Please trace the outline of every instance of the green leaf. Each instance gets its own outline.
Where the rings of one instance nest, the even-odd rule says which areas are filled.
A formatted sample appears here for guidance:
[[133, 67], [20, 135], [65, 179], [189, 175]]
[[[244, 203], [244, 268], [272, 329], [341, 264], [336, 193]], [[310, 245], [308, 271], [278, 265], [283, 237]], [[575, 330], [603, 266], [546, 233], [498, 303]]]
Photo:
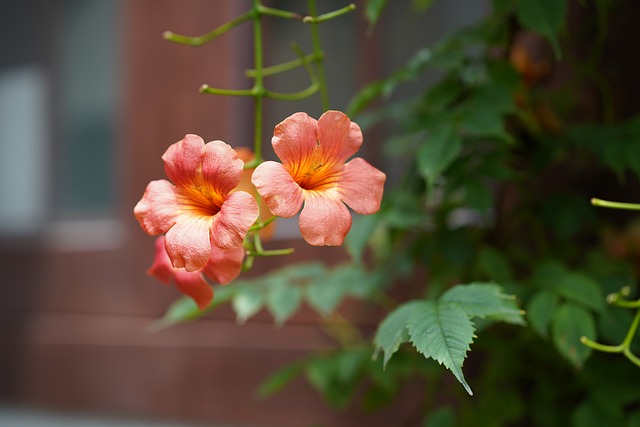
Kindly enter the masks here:
[[345, 407], [353, 395], [358, 385], [358, 379], [364, 371], [364, 366], [370, 363], [370, 349], [358, 348], [360, 349], [350, 349], [338, 352], [328, 355], [323, 355], [310, 360], [306, 365], [305, 372], [307, 379], [312, 386], [322, 393], [323, 397], [330, 403], [335, 406], [341, 408]]
[[565, 303], [556, 312], [553, 320], [552, 329], [552, 336], [555, 346], [564, 357], [577, 367], [581, 367], [586, 359], [590, 356], [592, 349], [580, 343], [580, 337], [585, 336], [591, 339], [595, 339], [595, 324], [592, 313], [581, 307], [570, 303]]
[[363, 266], [346, 263], [327, 271], [324, 275], [317, 277], [307, 286], [305, 295], [310, 306], [323, 315], [330, 315], [346, 296], [353, 296], [363, 298], [372, 293], [379, 286], [378, 276], [372, 276], [365, 270]]
[[294, 314], [300, 305], [302, 298], [302, 292], [300, 288], [281, 281], [276, 281], [270, 288], [266, 296], [266, 306], [272, 314], [277, 324], [282, 325], [290, 316]]
[[305, 366], [304, 362], [299, 362], [288, 365], [272, 374], [262, 382], [257, 391], [257, 395], [262, 398], [267, 397], [281, 390], [295, 379], [299, 375], [303, 372]]
[[606, 308], [605, 297], [597, 282], [585, 274], [574, 272], [566, 272], [556, 283], [556, 292], [570, 300], [581, 303], [597, 312], [601, 312]]
[[352, 227], [344, 242], [347, 250], [356, 263], [360, 263], [365, 249], [375, 229], [379, 223], [379, 217], [376, 215], [359, 215], [354, 218]]
[[306, 288], [306, 297], [311, 307], [323, 315], [328, 315], [332, 313], [347, 293], [347, 289], [338, 282], [334, 280], [329, 276], [313, 282]]
[[504, 256], [497, 250], [489, 246], [483, 246], [478, 253], [477, 267], [480, 272], [491, 279], [499, 282], [503, 282], [511, 280], [513, 274], [510, 266]]
[[412, 8], [420, 12], [424, 12], [428, 9], [430, 8], [433, 3], [434, 0], [413, 0], [412, 3]]
[[531, 299], [528, 306], [527, 313], [529, 321], [533, 329], [540, 335], [545, 338], [548, 336], [548, 331], [559, 302], [557, 295], [555, 293], [548, 291], [541, 291], [534, 295]]
[[462, 366], [470, 344], [473, 340], [474, 334], [473, 324], [466, 313], [455, 305], [449, 304], [440, 305], [432, 301], [426, 301], [415, 308], [412, 312], [407, 324], [410, 340], [416, 349], [427, 358], [432, 358], [450, 370], [469, 394], [473, 394], [462, 373]]
[[462, 141], [452, 126], [445, 125], [433, 130], [430, 134], [427, 139], [421, 146], [418, 153], [418, 166], [420, 172], [430, 186], [433, 186], [436, 180], [458, 156], [462, 147]]
[[270, 278], [287, 280], [288, 281], [303, 281], [313, 279], [320, 276], [326, 272], [327, 269], [322, 262], [305, 262], [286, 266], [268, 274]]
[[476, 179], [474, 180], [467, 181], [464, 187], [466, 201], [469, 207], [483, 213], [487, 212], [493, 205], [493, 194], [490, 188], [480, 179]]
[[493, 0], [492, 3], [493, 9], [495, 14], [504, 14], [510, 12], [513, 6], [515, 0]]
[[409, 337], [407, 327], [408, 322], [414, 310], [424, 303], [420, 301], [410, 301], [399, 306], [388, 314], [386, 318], [381, 322], [376, 332], [374, 339], [374, 344], [376, 348], [375, 355], [381, 350], [384, 354], [383, 363], [385, 367], [392, 355], [398, 350], [400, 345], [408, 341]]
[[430, 112], [441, 110], [447, 107], [461, 95], [463, 91], [463, 87], [457, 79], [450, 78], [446, 78], [441, 81], [431, 86], [422, 101], [423, 106]]
[[215, 287], [214, 292], [214, 298], [210, 305], [203, 310], [200, 310], [194, 301], [190, 298], [185, 296], [178, 299], [168, 308], [164, 316], [152, 325], [152, 330], [161, 330], [175, 325], [184, 322], [195, 320], [201, 317], [216, 308], [230, 301], [237, 291], [234, 283], [229, 285]]
[[556, 57], [561, 58], [561, 52], [557, 34], [564, 23], [566, 14], [566, 0], [517, 0], [516, 5], [516, 11], [518, 18], [523, 26], [548, 38], [553, 47]]
[[456, 419], [455, 414], [453, 410], [450, 406], [446, 406], [438, 409], [432, 412], [426, 420], [423, 427], [456, 427]]
[[369, 22], [369, 32], [371, 31], [377, 22], [385, 7], [388, 0], [367, 0], [365, 7], [365, 14]]
[[493, 283], [473, 283], [469, 284], [456, 286], [447, 291], [440, 297], [439, 304], [440, 307], [447, 304], [451, 304], [455, 305], [466, 313], [469, 317], [492, 318], [497, 318], [508, 323], [524, 325], [523, 316], [523, 312], [516, 306], [514, 298], [503, 293], [501, 287]]
[[260, 290], [253, 284], [246, 284], [248, 285], [238, 287], [238, 291], [233, 298], [232, 303], [233, 308], [236, 313], [238, 323], [245, 323], [247, 319], [254, 315], [262, 308], [264, 296]]

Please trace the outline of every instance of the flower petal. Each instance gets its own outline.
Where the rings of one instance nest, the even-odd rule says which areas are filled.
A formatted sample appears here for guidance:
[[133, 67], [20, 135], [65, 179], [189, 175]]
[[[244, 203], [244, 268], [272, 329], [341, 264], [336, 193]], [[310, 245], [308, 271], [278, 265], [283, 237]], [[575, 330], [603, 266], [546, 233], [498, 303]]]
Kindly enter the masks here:
[[147, 274], [156, 278], [168, 285], [175, 272], [165, 248], [165, 240], [163, 235], [155, 239], [155, 254], [154, 261], [151, 267], [147, 270]]
[[165, 180], [156, 180], [149, 183], [142, 198], [137, 204], [134, 209], [134, 214], [144, 231], [150, 235], [156, 235], [165, 233], [175, 223], [179, 205], [178, 205], [176, 189], [171, 183]]
[[307, 159], [311, 158], [317, 149], [317, 121], [301, 111], [290, 116], [274, 127], [274, 134], [272, 138], [272, 145], [275, 153], [282, 161], [286, 168], [296, 168], [306, 163]]
[[239, 158], [236, 152], [232, 147], [220, 140], [208, 142], [205, 146], [205, 152], [202, 164], [202, 171], [204, 183], [208, 188], [213, 189], [221, 199], [232, 190], [240, 183], [243, 172], [243, 166], [244, 162]]
[[339, 186], [343, 201], [356, 212], [362, 214], [372, 214], [379, 210], [386, 178], [385, 174], [361, 158], [356, 158], [345, 164]]
[[223, 249], [213, 246], [211, 256], [206, 264], [201, 271], [208, 277], [219, 284], [226, 284], [234, 280], [240, 274], [245, 251], [243, 247], [240, 247], [228, 249]]
[[174, 267], [179, 268], [184, 268], [189, 272], [197, 270], [203, 267], [209, 259], [211, 253], [210, 232], [212, 217], [183, 214], [178, 217], [175, 225], [168, 230], [165, 237], [165, 247]]
[[302, 190], [289, 173], [285, 169], [282, 164], [270, 161], [268, 161], [259, 165], [254, 172], [252, 177], [252, 181], [265, 204], [273, 214], [282, 217], [290, 217], [298, 213], [302, 205], [303, 199]]
[[360, 127], [355, 123], [350, 120], [348, 116], [339, 111], [327, 111], [318, 119], [317, 137], [323, 151], [323, 155], [324, 163], [341, 164], [356, 153], [360, 147], [363, 141], [363, 137]]
[[193, 184], [199, 184], [202, 180], [202, 164], [205, 153], [205, 147], [203, 139], [197, 135], [187, 134], [182, 140], [175, 143], [168, 148], [162, 157], [166, 175], [176, 186], [187, 186]]
[[180, 292], [192, 298], [201, 310], [206, 308], [210, 304], [213, 299], [213, 289], [206, 281], [200, 272], [188, 272], [181, 269], [175, 271], [175, 278], [176, 286]]
[[314, 192], [305, 192], [305, 204], [299, 219], [300, 230], [305, 241], [311, 245], [316, 246], [340, 246], [351, 227], [352, 220], [350, 212], [341, 200], [337, 191], [331, 190], [332, 191]]
[[213, 217], [213, 221], [211, 225], [211, 243], [220, 248], [232, 248], [241, 246], [248, 230], [253, 224], [257, 218], [259, 213], [258, 205], [254, 197], [247, 193], [242, 191], [237, 191], [229, 194], [222, 205], [221, 210]]

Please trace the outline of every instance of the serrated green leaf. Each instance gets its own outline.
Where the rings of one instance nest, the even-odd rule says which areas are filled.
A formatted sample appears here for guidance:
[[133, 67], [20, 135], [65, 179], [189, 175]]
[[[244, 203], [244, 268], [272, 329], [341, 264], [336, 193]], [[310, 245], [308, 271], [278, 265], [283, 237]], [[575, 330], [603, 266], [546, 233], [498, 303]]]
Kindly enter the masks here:
[[375, 355], [380, 351], [383, 351], [383, 366], [386, 366], [392, 355], [398, 350], [400, 345], [409, 341], [407, 326], [408, 321], [414, 310], [422, 305], [423, 301], [410, 301], [399, 306], [388, 314], [386, 318], [381, 322], [374, 337]]
[[566, 0], [517, 0], [516, 5], [516, 11], [518, 18], [523, 26], [544, 36], [549, 40], [553, 47], [556, 57], [561, 58], [561, 53], [558, 38], [558, 32], [564, 23], [566, 15]]
[[232, 306], [236, 314], [238, 323], [245, 323], [249, 318], [255, 314], [262, 308], [264, 301], [264, 297], [261, 291], [253, 284], [249, 284], [241, 287], [240, 286], [232, 301]]
[[545, 338], [548, 336], [548, 330], [558, 305], [558, 298], [555, 293], [548, 291], [541, 291], [532, 297], [527, 308], [527, 315], [532, 328], [540, 335]]
[[300, 305], [302, 298], [302, 292], [300, 288], [296, 286], [293, 286], [283, 281], [276, 281], [270, 288], [266, 296], [266, 305], [267, 307], [274, 317], [276, 323], [282, 325], [290, 316], [294, 314]]
[[470, 317], [491, 318], [496, 318], [502, 321], [521, 325], [524, 324], [521, 310], [517, 308], [514, 298], [506, 295], [502, 291], [501, 287], [493, 283], [472, 283], [464, 285], [458, 285], [450, 289], [441, 296], [439, 300], [440, 307], [447, 304], [454, 304]]
[[580, 337], [585, 336], [591, 339], [595, 339], [595, 324], [593, 316], [590, 312], [583, 308], [570, 303], [565, 303], [555, 313], [552, 325], [552, 336], [555, 346], [564, 357], [577, 367], [581, 367], [586, 359], [590, 356], [592, 349], [580, 343]]
[[441, 175], [458, 156], [462, 147], [462, 141], [452, 126], [442, 126], [432, 130], [427, 138], [422, 144], [418, 153], [418, 167], [420, 172], [430, 186], [434, 184], [436, 179]]
[[461, 309], [453, 304], [441, 304], [431, 301], [426, 301], [415, 308], [412, 312], [407, 324], [410, 340], [416, 349], [427, 358], [432, 358], [450, 370], [469, 394], [473, 394], [463, 375], [462, 368], [463, 363], [474, 337], [474, 327], [468, 315]]

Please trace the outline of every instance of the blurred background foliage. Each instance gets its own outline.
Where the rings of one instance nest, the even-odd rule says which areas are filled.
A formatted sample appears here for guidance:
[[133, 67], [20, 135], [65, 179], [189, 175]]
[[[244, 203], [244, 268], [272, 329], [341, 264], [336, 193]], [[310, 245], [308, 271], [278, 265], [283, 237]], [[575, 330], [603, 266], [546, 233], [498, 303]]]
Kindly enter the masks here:
[[[202, 313], [187, 299], [178, 300], [158, 323], [159, 328], [196, 318], [224, 303], [231, 303], [241, 323], [265, 307], [280, 326], [304, 304], [316, 310], [325, 331], [335, 338], [336, 347], [310, 356], [273, 374], [257, 390], [264, 397], [283, 389], [293, 379], [302, 375], [330, 403], [340, 409], [354, 402], [373, 412], [394, 399], [405, 384], [418, 382], [425, 397], [422, 411], [397, 425], [452, 426], [640, 426], [640, 369], [620, 355], [595, 352], [579, 342], [582, 336], [608, 344], [622, 343], [632, 322], [633, 311], [607, 304], [606, 296], [626, 288], [635, 296], [640, 248], [637, 223], [632, 214], [590, 206], [590, 197], [635, 201], [640, 170], [640, 116], [626, 89], [638, 79], [624, 72], [625, 58], [634, 51], [617, 49], [626, 34], [620, 29], [639, 7], [625, 0], [493, 0], [493, 12], [479, 23], [451, 34], [434, 45], [424, 46], [389, 77], [365, 86], [351, 101], [347, 113], [368, 132], [385, 133], [384, 155], [393, 161], [381, 210], [374, 216], [357, 218], [346, 242], [351, 260], [336, 267], [315, 263], [294, 265], [217, 289], [214, 304]], [[355, 325], [340, 310], [345, 299], [365, 300], [378, 311], [377, 325]], [[370, 0], [363, 5], [372, 32], [384, 15], [386, 0]], [[407, 83], [438, 76], [423, 92], [398, 100], [393, 93]], [[432, 1], [415, 0], [407, 4], [418, 13], [428, 13]], [[463, 371], [475, 394], [472, 398], [461, 369], [473, 340]], [[439, 363], [450, 369], [463, 387]]]

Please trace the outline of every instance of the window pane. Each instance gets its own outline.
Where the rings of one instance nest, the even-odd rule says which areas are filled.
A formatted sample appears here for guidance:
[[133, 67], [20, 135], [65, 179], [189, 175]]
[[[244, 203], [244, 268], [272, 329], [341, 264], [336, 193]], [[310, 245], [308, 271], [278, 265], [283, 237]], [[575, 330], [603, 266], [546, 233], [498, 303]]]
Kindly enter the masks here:
[[60, 59], [61, 76], [60, 105], [60, 140], [58, 156], [57, 203], [56, 208], [60, 216], [94, 214], [103, 215], [109, 213], [114, 203], [115, 150], [117, 134], [117, 120], [116, 113], [119, 93], [118, 56], [118, 2], [111, 0], [66, 0], [62, 11]]

